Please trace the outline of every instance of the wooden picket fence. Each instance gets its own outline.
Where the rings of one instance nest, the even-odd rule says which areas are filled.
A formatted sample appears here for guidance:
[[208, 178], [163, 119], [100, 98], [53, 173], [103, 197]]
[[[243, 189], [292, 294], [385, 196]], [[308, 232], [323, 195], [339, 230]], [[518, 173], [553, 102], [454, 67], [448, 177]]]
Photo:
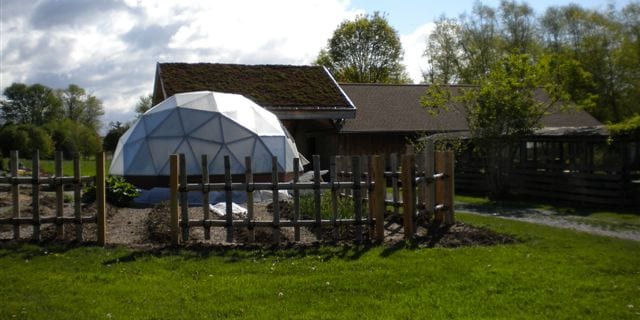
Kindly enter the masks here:
[[[380, 241], [384, 240], [385, 233], [384, 226], [386, 214], [401, 214], [404, 236], [408, 241], [414, 238], [418, 218], [434, 224], [453, 224], [455, 220], [453, 208], [454, 191], [454, 158], [452, 152], [434, 152], [432, 146], [427, 146], [425, 151], [415, 154], [380, 156], [331, 157], [328, 181], [322, 182], [319, 156], [313, 156], [313, 182], [303, 182], [299, 181], [300, 163], [298, 159], [294, 160], [293, 180], [289, 182], [280, 182], [276, 157], [272, 159], [271, 182], [255, 182], [250, 158], [245, 159], [246, 170], [243, 181], [233, 181], [229, 158], [225, 158], [225, 169], [224, 182], [210, 183], [206, 164], [202, 168], [202, 181], [198, 183], [187, 183], [186, 162], [178, 155], [170, 155], [170, 198], [171, 238], [174, 245], [188, 241], [190, 228], [200, 227], [204, 229], [205, 240], [210, 240], [211, 228], [226, 228], [226, 242], [233, 242], [235, 229], [246, 228], [249, 243], [255, 241], [255, 228], [271, 228], [274, 244], [281, 243], [280, 228], [294, 228], [294, 241], [300, 241], [300, 228], [311, 227], [320, 240], [323, 227], [333, 229], [333, 236], [337, 238], [339, 226], [352, 226], [355, 232], [353, 241], [359, 242], [366, 238]], [[10, 176], [0, 177], [0, 192], [11, 192], [11, 217], [0, 219], [0, 225], [13, 225], [13, 239], [24, 239], [22, 225], [32, 225], [31, 240], [42, 241], [41, 231], [44, 225], [54, 225], [56, 239], [63, 239], [66, 227], [75, 226], [75, 240], [79, 242], [86, 241], [83, 237], [83, 225], [96, 223], [98, 245], [108, 244], [107, 233], [104, 152], [96, 156], [96, 177], [80, 176], [80, 159], [74, 159], [74, 176], [64, 176], [62, 169], [62, 153], [56, 151], [55, 162], [55, 173], [50, 176], [40, 176], [40, 157], [36, 150], [32, 160], [30, 176], [19, 176], [19, 153], [15, 151], [11, 153]], [[254, 217], [254, 191], [272, 190], [273, 215], [271, 220], [259, 220]], [[95, 183], [97, 188], [96, 212], [88, 216], [82, 216], [81, 188], [88, 183]], [[209, 192], [224, 192], [227, 211], [223, 219], [212, 219], [209, 204]], [[235, 219], [232, 213], [232, 195], [233, 191], [244, 191], [247, 195], [247, 218]], [[190, 219], [187, 198], [189, 192], [198, 192], [203, 194], [203, 219]], [[314, 219], [300, 219], [300, 196], [306, 189], [312, 193], [314, 205]], [[280, 217], [279, 194], [281, 190], [292, 191], [293, 219], [284, 219]], [[55, 216], [42, 216], [40, 205], [42, 192], [55, 194]], [[338, 218], [337, 207], [338, 197], [350, 197], [353, 201], [353, 218]], [[20, 189], [31, 188], [31, 214], [27, 216], [20, 204]], [[331, 219], [323, 219], [321, 212], [321, 199], [327, 195], [331, 197]], [[73, 190], [73, 215], [64, 212], [64, 191]], [[204, 164], [209, 163], [204, 155], [202, 159]], [[367, 211], [362, 209], [366, 203]], [[331, 191], [323, 195], [324, 190]]]
[[[19, 176], [19, 156], [18, 151], [11, 151], [10, 158], [10, 176], [0, 177], [0, 192], [11, 192], [11, 207], [12, 216], [8, 218], [0, 218], [0, 225], [13, 225], [13, 239], [17, 240], [21, 239], [21, 225], [31, 225], [33, 229], [31, 238], [35, 241], [41, 241], [41, 229], [43, 225], [52, 224], [56, 226], [56, 239], [62, 239], [65, 233], [65, 227], [70, 224], [75, 225], [75, 239], [79, 242], [83, 242], [83, 225], [89, 223], [97, 223], [97, 241], [99, 245], [104, 245], [106, 241], [105, 186], [104, 153], [96, 154], [96, 177], [80, 176], [80, 162], [78, 158], [73, 159], [73, 176], [63, 176], [63, 159], [62, 152], [55, 152], [54, 176], [40, 176], [40, 160], [39, 153], [36, 149], [32, 158], [31, 176]], [[83, 216], [81, 208], [81, 190], [85, 184], [96, 182], [97, 209], [96, 214], [89, 216]], [[55, 216], [41, 216], [40, 197], [43, 191], [55, 192]], [[31, 216], [23, 216], [20, 203], [20, 189], [24, 186], [31, 186]], [[64, 215], [64, 189], [73, 190], [73, 216]]]
[[[171, 238], [174, 245], [190, 241], [190, 228], [203, 227], [205, 240], [210, 240], [212, 227], [226, 228], [226, 242], [234, 242], [234, 229], [246, 228], [249, 243], [255, 241], [255, 228], [271, 228], [273, 244], [281, 244], [281, 228], [294, 228], [294, 241], [300, 241], [300, 227], [310, 227], [315, 231], [317, 239], [321, 239], [323, 227], [333, 228], [333, 236], [337, 238], [339, 226], [354, 226], [354, 241], [359, 242], [368, 234], [369, 239], [384, 241], [384, 222], [387, 206], [391, 206], [396, 214], [402, 208], [404, 239], [411, 240], [415, 237], [417, 218], [425, 218], [435, 224], [451, 224], [455, 223], [453, 206], [454, 196], [454, 152], [434, 152], [433, 145], [429, 144], [421, 153], [401, 155], [399, 164], [397, 155], [391, 155], [389, 159], [390, 171], [385, 171], [385, 157], [378, 155], [371, 156], [335, 157], [330, 158], [329, 181], [323, 182], [320, 173], [320, 156], [313, 156], [313, 182], [303, 182], [299, 180], [300, 159], [294, 159], [293, 181], [280, 183], [276, 157], [272, 158], [271, 182], [255, 182], [251, 166], [252, 161], [250, 157], [245, 158], [245, 172], [243, 181], [233, 181], [229, 156], [224, 159], [224, 182], [210, 183], [207, 168], [207, 155], [202, 155], [201, 182], [189, 183], [183, 154], [170, 154], [170, 192]], [[271, 220], [257, 220], [254, 215], [254, 191], [267, 190], [272, 191], [273, 216]], [[225, 192], [226, 213], [223, 219], [212, 219], [208, 205], [210, 192]], [[242, 219], [234, 219], [232, 211], [232, 195], [234, 191], [244, 191], [247, 195], [247, 217]], [[300, 192], [308, 189], [314, 195], [314, 219], [300, 219]], [[187, 200], [189, 191], [203, 194], [203, 219], [191, 219]], [[278, 192], [282, 190], [292, 191], [293, 218], [281, 219]], [[338, 197], [347, 195], [353, 199], [353, 217], [348, 219], [338, 219], [337, 206]], [[323, 219], [321, 212], [321, 199], [324, 190], [330, 190], [331, 204], [331, 219]], [[362, 203], [368, 203], [368, 212], [363, 216]], [[387, 188], [391, 188], [391, 198], [387, 200]], [[350, 170], [346, 166], [341, 164], [350, 164]]]

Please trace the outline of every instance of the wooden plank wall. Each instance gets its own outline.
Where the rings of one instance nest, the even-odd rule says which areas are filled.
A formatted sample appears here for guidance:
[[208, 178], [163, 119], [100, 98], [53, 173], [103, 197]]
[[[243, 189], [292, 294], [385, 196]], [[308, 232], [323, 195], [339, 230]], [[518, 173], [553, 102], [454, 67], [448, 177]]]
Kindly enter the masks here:
[[[634, 153], [638, 147], [634, 145], [631, 150], [626, 149], [625, 144], [611, 146], [586, 142], [564, 143], [556, 142], [550, 143], [532, 142], [525, 154], [521, 152], [510, 173], [511, 190], [514, 195], [534, 197], [538, 199], [585, 203], [595, 205], [640, 206], [640, 160]], [[486, 178], [481, 159], [471, 157], [467, 152], [458, 156], [456, 171], [456, 192], [471, 194], [485, 194], [489, 191], [487, 187]]]

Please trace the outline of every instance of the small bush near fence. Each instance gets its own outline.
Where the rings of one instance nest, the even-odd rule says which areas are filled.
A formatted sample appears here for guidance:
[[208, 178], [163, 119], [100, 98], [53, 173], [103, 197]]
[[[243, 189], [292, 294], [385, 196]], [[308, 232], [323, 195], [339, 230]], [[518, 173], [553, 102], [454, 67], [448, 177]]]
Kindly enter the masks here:
[[[141, 195], [134, 185], [126, 181], [124, 178], [115, 176], [108, 176], [105, 181], [106, 187], [106, 201], [118, 207], [125, 207], [131, 204], [135, 198]], [[82, 200], [86, 203], [93, 203], [96, 199], [96, 184], [87, 186], [83, 189]]]

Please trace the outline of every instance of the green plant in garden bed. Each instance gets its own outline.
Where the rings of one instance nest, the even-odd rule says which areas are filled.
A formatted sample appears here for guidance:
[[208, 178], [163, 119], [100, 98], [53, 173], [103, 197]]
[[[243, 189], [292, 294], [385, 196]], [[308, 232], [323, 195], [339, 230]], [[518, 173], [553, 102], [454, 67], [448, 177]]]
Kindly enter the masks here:
[[[124, 207], [130, 205], [134, 198], [138, 197], [140, 194], [134, 185], [128, 182], [124, 178], [117, 176], [109, 176], [105, 179], [106, 197], [107, 202], [120, 207]], [[83, 191], [83, 202], [94, 202], [96, 199], [96, 185], [88, 185]]]
[[458, 217], [463, 222], [510, 234], [522, 240], [517, 244], [482, 247], [416, 249], [402, 245], [387, 247], [315, 247], [277, 250], [259, 249], [165, 249], [148, 252], [137, 252], [122, 248], [69, 247], [0, 243], [0, 295], [2, 299], [0, 318], [59, 319], [78, 318], [147, 319], [152, 318], [175, 319], [223, 318], [272, 319], [292, 318], [303, 319], [566, 319], [637, 319], [640, 315], [640, 246], [637, 242], [620, 240], [514, 221], [460, 213]]

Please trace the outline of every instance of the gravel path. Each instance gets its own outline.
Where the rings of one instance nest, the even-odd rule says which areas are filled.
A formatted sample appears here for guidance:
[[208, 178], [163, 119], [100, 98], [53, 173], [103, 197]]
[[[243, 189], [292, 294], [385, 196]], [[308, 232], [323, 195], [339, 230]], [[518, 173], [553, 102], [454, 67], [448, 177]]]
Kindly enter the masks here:
[[592, 234], [606, 236], [635, 241], [640, 241], [640, 231], [613, 229], [608, 228], [604, 226], [580, 222], [560, 215], [555, 211], [531, 208], [509, 208], [489, 209], [483, 206], [469, 204], [459, 203], [455, 205], [456, 211], [461, 211], [473, 214], [494, 216], [505, 219], [521, 221], [560, 228], [575, 230]]

